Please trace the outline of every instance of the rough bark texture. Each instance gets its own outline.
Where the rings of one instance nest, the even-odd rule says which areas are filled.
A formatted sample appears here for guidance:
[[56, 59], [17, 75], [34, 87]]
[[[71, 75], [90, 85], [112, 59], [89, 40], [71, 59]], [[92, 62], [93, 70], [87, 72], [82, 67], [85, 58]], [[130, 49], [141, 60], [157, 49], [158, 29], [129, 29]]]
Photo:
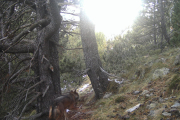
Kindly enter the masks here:
[[[51, 21], [49, 25], [46, 27], [42, 29], [39, 29], [38, 34], [38, 38], [37, 38], [39, 45], [38, 56], [39, 72], [40, 82], [41, 80], [45, 80], [39, 87], [39, 92], [45, 92], [47, 88], [48, 89], [45, 95], [46, 96], [41, 96], [38, 100], [38, 112], [45, 112], [48, 110], [52, 100], [59, 94], [60, 95], [61, 94], [60, 85], [59, 65], [58, 56], [58, 52], [55, 44], [52, 42], [50, 41], [58, 42], [59, 38], [59, 30], [60, 24], [61, 18], [60, 20], [59, 10], [57, 4], [55, 0], [51, 0], [48, 6], [43, 6], [42, 4], [38, 4], [37, 11], [37, 12], [39, 19], [43, 19], [48, 14], [50, 14]], [[48, 116], [44, 116], [39, 119], [43, 120], [46, 120]], [[52, 71], [50, 70], [50, 66], [52, 65], [54, 70]], [[42, 0], [38, 0], [38, 3], [41, 3]], [[45, 11], [48, 9], [50, 11]]]
[[[47, 120], [49, 107], [51, 103], [55, 98], [61, 94], [60, 83], [60, 78], [59, 59], [57, 47], [56, 43], [58, 43], [59, 39], [59, 30], [61, 22], [60, 11], [61, 8], [58, 8], [58, 5], [56, 1], [63, 2], [63, 0], [7, 0], [7, 2], [1, 0], [1, 4], [8, 7], [3, 7], [0, 13], [0, 46], [1, 58], [7, 53], [12, 53], [11, 56], [15, 53], [14, 58], [6, 61], [5, 65], [0, 68], [2, 70], [4, 66], [12, 61], [18, 64], [13, 70], [12, 74], [9, 73], [6, 79], [4, 76], [4, 84], [0, 92], [1, 95], [5, 89], [9, 87], [9, 84], [17, 83], [19, 87], [21, 85], [17, 82], [22, 82], [23, 87], [20, 87], [16, 93], [15, 98], [18, 100], [13, 100], [16, 102], [12, 102], [13, 110], [10, 108], [7, 109], [10, 111], [15, 111], [17, 112], [7, 113], [10, 114], [5, 117], [7, 119], [14, 119], [13, 116], [18, 116], [18, 119], [20, 120], [24, 113], [27, 107], [33, 102], [37, 100], [37, 113], [39, 113], [38, 120]], [[31, 79], [27, 78], [23, 80], [23, 76], [33, 78]], [[26, 14], [27, 10], [29, 12], [27, 16]], [[25, 58], [19, 58], [22, 57], [23, 54]], [[22, 59], [19, 63], [18, 61]], [[34, 72], [30, 71], [33, 70]]]
[[160, 7], [161, 5], [161, 22], [162, 34], [164, 35], [165, 39], [169, 45], [170, 43], [170, 38], [167, 33], [166, 26], [164, 18], [164, 13], [163, 0], [160, 1], [161, 3]]
[[85, 60], [86, 68], [90, 68], [90, 71], [88, 71], [88, 75], [91, 81], [93, 89], [94, 89], [96, 96], [97, 99], [101, 98], [106, 90], [106, 88], [108, 84], [108, 79], [107, 75], [104, 74], [106, 73], [101, 72], [100, 67], [102, 67], [102, 66], [98, 52], [98, 48], [95, 35], [95, 31], [94, 26], [91, 21], [90, 21], [86, 15], [85, 11], [82, 8], [81, 11], [80, 18], [81, 36], [82, 43], [84, 55]]

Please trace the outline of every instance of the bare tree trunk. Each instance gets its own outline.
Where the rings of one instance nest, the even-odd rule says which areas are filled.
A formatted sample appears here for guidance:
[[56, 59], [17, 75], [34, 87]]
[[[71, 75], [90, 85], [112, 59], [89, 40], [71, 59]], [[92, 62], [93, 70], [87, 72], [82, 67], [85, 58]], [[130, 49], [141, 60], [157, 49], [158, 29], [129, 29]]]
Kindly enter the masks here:
[[155, 14], [156, 4], [156, 0], [154, 0], [154, 44], [156, 45], [157, 44], [156, 37], [156, 27]]
[[163, 4], [163, 0], [160, 1], [161, 3], [160, 7], [161, 5], [161, 22], [162, 34], [164, 35], [165, 39], [169, 45], [170, 43], [170, 38], [167, 33], [166, 26], [164, 18], [164, 11]]
[[[46, 113], [47, 112], [52, 101], [56, 96], [61, 94], [60, 85], [59, 65], [58, 52], [55, 43], [54, 42], [55, 42], [58, 43], [59, 37], [59, 33], [60, 21], [61, 21], [59, 13], [60, 12], [57, 5], [56, 1], [54, 0], [49, 1], [49, 7], [47, 8], [41, 4], [40, 0], [37, 2], [39, 3], [37, 7], [37, 15], [39, 18], [37, 19], [44, 19], [44, 17], [47, 17], [47, 14], [50, 14], [51, 19], [51, 23], [47, 26], [44, 28], [38, 30], [38, 35], [37, 39], [39, 47], [38, 53], [38, 57], [39, 75], [40, 81], [43, 80], [45, 81], [43, 83], [39, 85], [39, 92], [41, 92], [44, 94], [39, 98], [38, 99], [38, 112]], [[45, 120], [49, 118], [45, 115], [38, 119]], [[46, 9], [49, 9], [48, 13], [46, 13]], [[53, 42], [50, 41], [55, 41]]]
[[104, 93], [106, 90], [107, 86], [109, 82], [108, 81], [108, 76], [100, 70], [100, 67], [102, 67], [102, 62], [101, 64], [100, 58], [98, 52], [98, 48], [95, 35], [95, 31], [94, 26], [91, 21], [90, 21], [86, 15], [85, 10], [84, 12], [83, 7], [81, 10], [80, 19], [81, 37], [83, 49], [84, 55], [85, 60], [86, 68], [90, 68], [89, 72], [88, 70], [88, 75], [91, 81], [92, 86], [95, 92], [96, 96], [97, 99], [102, 98]]

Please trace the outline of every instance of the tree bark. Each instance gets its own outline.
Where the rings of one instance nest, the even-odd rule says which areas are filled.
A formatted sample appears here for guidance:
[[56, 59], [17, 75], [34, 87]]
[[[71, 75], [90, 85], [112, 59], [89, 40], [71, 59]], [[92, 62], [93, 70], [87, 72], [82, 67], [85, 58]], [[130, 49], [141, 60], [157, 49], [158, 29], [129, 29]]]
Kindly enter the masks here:
[[102, 98], [104, 93], [106, 90], [108, 83], [108, 76], [100, 70], [100, 67], [102, 67], [102, 65], [98, 52], [98, 48], [95, 35], [95, 28], [92, 22], [93, 21], [90, 21], [85, 12], [83, 8], [81, 8], [80, 19], [81, 38], [82, 42], [82, 43], [84, 55], [85, 60], [86, 68], [90, 68], [89, 72], [88, 70], [88, 75], [91, 81], [92, 86], [95, 92], [96, 97], [97, 99]]
[[[51, 21], [49, 25], [44, 28], [38, 30], [38, 34], [37, 41], [39, 45], [38, 56], [39, 76], [39, 81], [44, 80], [46, 81], [39, 85], [39, 92], [41, 92], [45, 94], [39, 98], [38, 99], [38, 110], [39, 114], [41, 112], [43, 113], [47, 111], [52, 101], [56, 96], [61, 94], [60, 85], [59, 65], [58, 56], [58, 52], [55, 44], [52, 42], [50, 41], [54, 41], [58, 43], [59, 37], [59, 29], [61, 20], [59, 12], [60, 13], [59, 9], [55, 0], [50, 0], [48, 6], [43, 6], [41, 3], [42, 0], [38, 0], [37, 13], [38, 19], [43, 19], [48, 14], [50, 14], [50, 17]], [[38, 119], [45, 120], [49, 118], [47, 116], [43, 116], [40, 118]], [[47, 9], [49, 10], [47, 14], [46, 12], [46, 8]], [[53, 70], [51, 69], [50, 68], [51, 65], [53, 68]]]
[[170, 38], [167, 33], [166, 26], [164, 18], [164, 13], [163, 0], [159, 1], [161, 2], [161, 6], [160, 4], [161, 10], [161, 24], [162, 34], [164, 35], [165, 39], [169, 45], [170, 43]]

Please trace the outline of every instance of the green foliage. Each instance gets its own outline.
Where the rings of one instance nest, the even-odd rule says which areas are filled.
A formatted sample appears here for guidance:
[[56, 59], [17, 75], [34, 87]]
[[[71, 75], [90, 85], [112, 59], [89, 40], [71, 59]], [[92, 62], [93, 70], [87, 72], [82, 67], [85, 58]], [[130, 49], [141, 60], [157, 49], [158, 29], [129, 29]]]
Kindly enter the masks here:
[[117, 103], [124, 102], [126, 99], [126, 97], [122, 96], [120, 96], [115, 99], [115, 103]]
[[119, 84], [113, 81], [110, 81], [108, 86], [107, 89], [108, 92], [112, 92], [113, 94], [118, 92], [119, 86]]
[[177, 75], [173, 77], [169, 84], [169, 88], [170, 92], [172, 90], [180, 90], [180, 79], [179, 75]]

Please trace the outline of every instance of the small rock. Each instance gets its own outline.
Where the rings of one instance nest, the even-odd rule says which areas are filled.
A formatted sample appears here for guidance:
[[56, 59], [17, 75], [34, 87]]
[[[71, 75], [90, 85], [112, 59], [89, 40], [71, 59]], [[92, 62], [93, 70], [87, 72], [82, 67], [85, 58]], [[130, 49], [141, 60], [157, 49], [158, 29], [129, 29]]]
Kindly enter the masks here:
[[148, 90], [144, 90], [141, 94], [141, 95], [145, 95], [146, 94], [150, 92]]
[[170, 107], [172, 108], [180, 108], [180, 103], [179, 102], [175, 102], [175, 104]]
[[179, 110], [175, 109], [171, 109], [170, 112], [172, 115], [179, 115]]
[[180, 63], [180, 55], [177, 55], [174, 62], [174, 65], [179, 65]]
[[170, 98], [164, 98], [164, 100], [168, 100]]
[[157, 103], [151, 103], [149, 106], [148, 104], [146, 108], [151, 109], [155, 108], [157, 105]]
[[163, 112], [162, 115], [167, 116], [171, 116], [171, 113], [165, 112]]
[[161, 103], [165, 101], [163, 98], [159, 97], [159, 102]]
[[140, 91], [135, 91], [131, 94], [136, 95], [140, 93]]
[[153, 92], [155, 90], [151, 88], [151, 89], [148, 90], [151, 92]]
[[169, 73], [169, 68], [163, 68], [159, 69], [156, 69], [153, 74], [153, 79], [155, 79], [159, 77], [163, 77], [165, 75]]
[[145, 95], [146, 97], [150, 97], [150, 95], [148, 94]]
[[149, 112], [148, 116], [154, 116], [154, 110], [150, 110], [150, 114]]
[[113, 93], [106, 93], [103, 97], [103, 99], [109, 98], [112, 94]]

